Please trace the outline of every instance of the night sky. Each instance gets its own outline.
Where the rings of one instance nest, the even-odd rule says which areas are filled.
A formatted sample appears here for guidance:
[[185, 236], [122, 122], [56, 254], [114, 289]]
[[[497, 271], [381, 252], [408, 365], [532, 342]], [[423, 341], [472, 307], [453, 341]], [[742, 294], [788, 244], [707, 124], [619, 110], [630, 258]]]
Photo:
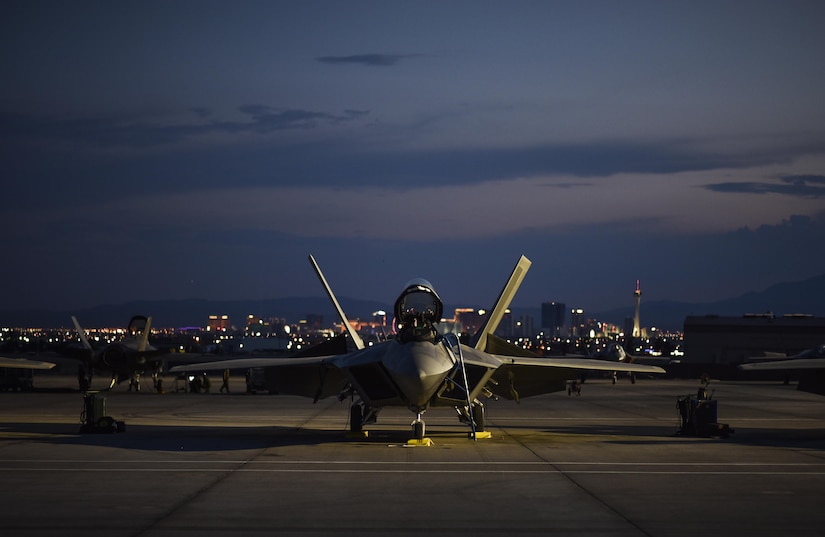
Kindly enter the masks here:
[[392, 302], [409, 278], [427, 277], [447, 304], [490, 306], [521, 253], [534, 263], [513, 305], [534, 307], [549, 300], [592, 310], [632, 305], [636, 278], [642, 281], [643, 300], [713, 301], [825, 273], [825, 5], [822, 1], [674, 2], [558, 1], [340, 2], [304, 1], [2, 2], [0, 21], [0, 161], [2, 167], [1, 309], [43, 308], [60, 310], [145, 299], [251, 299], [324, 294], [306, 258], [313, 253], [337, 295]]

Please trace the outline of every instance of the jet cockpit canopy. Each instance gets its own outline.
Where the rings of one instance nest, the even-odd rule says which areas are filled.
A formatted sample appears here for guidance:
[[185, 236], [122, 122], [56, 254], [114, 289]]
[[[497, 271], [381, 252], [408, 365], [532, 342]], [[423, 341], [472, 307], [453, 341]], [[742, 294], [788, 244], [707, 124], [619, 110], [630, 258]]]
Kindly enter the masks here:
[[423, 279], [418, 278], [409, 281], [395, 303], [394, 311], [397, 328], [418, 329], [429, 332], [433, 330], [433, 325], [440, 321], [443, 313], [443, 303], [429, 282]]

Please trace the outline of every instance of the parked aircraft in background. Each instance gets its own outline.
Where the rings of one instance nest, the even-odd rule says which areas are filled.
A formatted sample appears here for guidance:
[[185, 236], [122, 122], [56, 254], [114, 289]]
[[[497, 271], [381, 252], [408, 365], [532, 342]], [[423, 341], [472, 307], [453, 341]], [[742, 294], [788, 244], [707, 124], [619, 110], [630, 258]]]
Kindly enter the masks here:
[[162, 365], [161, 357], [169, 353], [169, 351], [156, 349], [148, 343], [152, 317], [138, 316], [132, 317], [129, 323], [126, 336], [119, 341], [110, 343], [95, 349], [89, 341], [85, 331], [73, 315], [72, 320], [79, 336], [81, 347], [65, 345], [57, 350], [60, 354], [80, 361], [78, 376], [81, 391], [89, 390], [93, 375], [105, 375], [111, 378], [110, 388], [116, 384], [144, 372], [148, 367], [157, 373]]
[[815, 348], [806, 350], [796, 355], [780, 360], [743, 364], [738, 367], [745, 371], [763, 371], [767, 370], [780, 371], [806, 370], [800, 376], [799, 382], [797, 387], [799, 391], [804, 391], [821, 395], [825, 395], [825, 343]]
[[[589, 358], [615, 362], [652, 365], [666, 366], [671, 362], [671, 358], [663, 356], [635, 355], [627, 353], [623, 345], [617, 342], [613, 342], [608, 344], [605, 348], [597, 350], [588, 356]], [[635, 372], [629, 373], [631, 382], [635, 384], [636, 378]], [[616, 374], [613, 378], [614, 384], [616, 381]], [[628, 342], [632, 342], [632, 338], [628, 338]]]
[[[631, 333], [625, 334], [624, 342], [612, 342], [590, 353], [587, 358], [617, 362], [642, 364], [663, 366], [668, 365], [671, 361], [670, 357], [652, 356], [646, 355], [642, 356], [630, 354], [625, 349], [633, 349], [635, 340], [641, 336], [640, 309], [641, 294], [640, 281], [636, 280], [635, 290], [633, 294], [635, 303], [635, 312], [633, 320], [633, 327]], [[630, 382], [635, 384], [636, 376], [634, 372], [629, 372]], [[614, 384], [617, 382], [617, 371], [614, 371], [612, 379]], [[570, 355], [574, 357], [586, 357], [582, 355]]]
[[0, 357], [0, 391], [10, 390], [15, 391], [29, 390], [33, 389], [33, 370], [47, 370], [53, 368], [56, 364], [50, 362], [46, 362], [20, 358], [14, 358]]
[[540, 358], [498, 337], [493, 334], [531, 263], [522, 255], [472, 346], [459, 343], [457, 335], [438, 331], [444, 305], [433, 287], [427, 280], [415, 279], [408, 282], [394, 304], [395, 338], [367, 347], [352, 327], [313, 257], [309, 255], [309, 260], [346, 329], [355, 350], [338, 355], [308, 356], [279, 359], [252, 358], [172, 367], [171, 372], [215, 370], [230, 368], [265, 367], [271, 392], [307, 396], [316, 399], [337, 395], [340, 400], [351, 398], [350, 431], [361, 434], [364, 426], [374, 422], [381, 409], [388, 406], [404, 406], [414, 414], [412, 442], [426, 442], [423, 416], [431, 407], [454, 407], [460, 421], [471, 426], [473, 439], [485, 432], [485, 408], [481, 398], [500, 397], [517, 401], [523, 397], [565, 390], [567, 381], [579, 376], [581, 370], [620, 371], [652, 373], [665, 373], [660, 367], [599, 360]]
[[18, 358], [10, 358], [0, 357], [0, 368], [27, 369], [45, 370], [52, 369], [55, 365], [55, 363]]

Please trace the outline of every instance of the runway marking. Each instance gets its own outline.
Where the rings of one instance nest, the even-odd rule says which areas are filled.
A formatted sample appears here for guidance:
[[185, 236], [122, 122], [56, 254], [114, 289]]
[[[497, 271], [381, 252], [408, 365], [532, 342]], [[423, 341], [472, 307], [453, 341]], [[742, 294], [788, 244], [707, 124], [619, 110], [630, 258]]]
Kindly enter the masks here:
[[[595, 417], [591, 416], [583, 417], [551, 417], [499, 416], [498, 414], [495, 418], [495, 422], [499, 422], [526, 421], [530, 422], [561, 421], [590, 422], [638, 422], [661, 421], [673, 421], [673, 416], [661, 417]], [[824, 421], [820, 418], [767, 418], [761, 417], [753, 418], [730, 416], [724, 416], [725, 421], [792, 422], [819, 422]], [[487, 423], [493, 427], [493, 420], [488, 418]], [[507, 424], [503, 424], [499, 427], [506, 428]]]
[[[508, 475], [521, 474], [564, 475], [649, 475], [694, 476], [698, 475], [743, 476], [825, 477], [825, 471], [816, 472], [806, 471], [789, 472], [751, 471], [712, 471], [622, 470], [569, 470], [553, 469], [513, 470], [503, 471], [486, 468], [462, 470], [448, 469], [411, 469], [406, 468], [390, 469], [332, 469], [326, 468], [304, 469], [285, 468], [273, 469], [256, 469], [245, 467], [229, 471], [236, 473], [331, 474], [402, 474], [406, 475], [417, 474], [475, 474], [486, 475], [499, 474]], [[191, 472], [204, 473], [202, 472], [223, 473], [227, 472], [227, 468], [123, 468], [119, 467], [103, 468], [52, 468], [17, 467], [13, 468], [1, 468], [0, 472], [76, 472], [87, 473], [92, 472], [149, 473], [168, 472], [173, 471], [178, 473]]]
[[[615, 462], [559, 461], [493, 461], [489, 462], [475, 461], [358, 461], [298, 460], [278, 461], [241, 459], [213, 460], [184, 459], [169, 461], [151, 461], [152, 464], [167, 466], [187, 464], [235, 465], [239, 464], [276, 466], [280, 465], [301, 466], [401, 466], [405, 467], [416, 466], [482, 466], [486, 468], [508, 466], [599, 466], [642, 467], [666, 466], [695, 468], [717, 466], [746, 468], [750, 467], [777, 468], [793, 467], [798, 468], [825, 467], [825, 462], [655, 462]], [[142, 460], [123, 460], [101, 461], [97, 459], [57, 459], [53, 460], [35, 459], [0, 459], [0, 464], [36, 463], [41, 464], [108, 464], [112, 465], [133, 464], [145, 464], [150, 461]], [[85, 470], [85, 468], [67, 468], [67, 470]], [[13, 470], [17, 468], [0, 468], [0, 470]], [[35, 468], [39, 470], [49, 470], [49, 468]]]

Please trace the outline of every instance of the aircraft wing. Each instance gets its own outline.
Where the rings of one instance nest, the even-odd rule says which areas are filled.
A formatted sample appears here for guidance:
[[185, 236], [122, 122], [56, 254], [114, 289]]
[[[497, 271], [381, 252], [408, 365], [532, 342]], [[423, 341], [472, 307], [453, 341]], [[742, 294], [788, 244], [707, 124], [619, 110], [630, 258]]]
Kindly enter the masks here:
[[4, 368], [27, 369], [32, 369], [45, 370], [52, 369], [56, 364], [49, 362], [38, 361], [25, 359], [19, 359], [0, 357], [0, 367]]
[[566, 389], [567, 381], [578, 378], [581, 370], [617, 371], [644, 373], [665, 373], [665, 370], [657, 366], [618, 362], [610, 362], [594, 359], [564, 358], [541, 358], [495, 355], [501, 363], [492, 376], [492, 383], [487, 385], [495, 395], [518, 401], [521, 397], [525, 397], [562, 391]]
[[789, 357], [785, 353], [769, 352], [765, 352], [763, 356], [750, 356], [746, 359], [748, 363], [755, 362], [764, 362], [785, 360], [794, 358], [793, 356]]
[[668, 365], [672, 362], [673, 358], [667, 356], [633, 355], [629, 355], [630, 357], [630, 362], [638, 365], [643, 364], [651, 365], [654, 364], [659, 364]]
[[468, 365], [495, 369], [487, 386], [495, 395], [517, 401], [522, 397], [551, 393], [565, 390], [568, 381], [579, 377], [582, 370], [615, 371], [662, 374], [666, 371], [658, 366], [571, 356], [567, 357], [539, 357], [533, 353], [516, 346], [492, 334], [488, 334], [487, 345], [488, 356], [497, 363], [491, 363], [472, 349], [464, 349], [464, 360]]
[[763, 371], [767, 370], [780, 371], [805, 370], [805, 373], [798, 374], [799, 378], [798, 390], [825, 396], [825, 345], [821, 345], [817, 348], [808, 350], [788, 359], [767, 362], [749, 363], [739, 365], [739, 369], [746, 371]]
[[775, 361], [743, 364], [739, 365], [739, 369], [748, 371], [753, 370], [785, 370], [808, 369], [825, 369], [825, 359], [821, 358], [804, 358], [802, 359], [792, 359]]
[[548, 367], [565, 368], [579, 370], [590, 370], [613, 371], [662, 374], [666, 371], [658, 366], [624, 362], [609, 362], [604, 360], [594, 359], [570, 358], [535, 358], [523, 357], [495, 356], [502, 361], [502, 366], [513, 365], [540, 367]]
[[247, 358], [181, 365], [171, 368], [169, 373], [199, 372], [232, 369], [264, 368], [267, 387], [275, 393], [312, 397], [316, 400], [339, 394], [347, 383], [342, 370], [337, 367], [336, 362], [340, 356], [319, 356], [317, 357], [268, 358]]
[[331, 364], [335, 358], [334, 356], [323, 356], [319, 357], [287, 358], [245, 358], [215, 361], [180, 365], [173, 367], [169, 370], [170, 373], [187, 372], [209, 371], [229, 369], [243, 369], [263, 367], [309, 366], [318, 366]]

